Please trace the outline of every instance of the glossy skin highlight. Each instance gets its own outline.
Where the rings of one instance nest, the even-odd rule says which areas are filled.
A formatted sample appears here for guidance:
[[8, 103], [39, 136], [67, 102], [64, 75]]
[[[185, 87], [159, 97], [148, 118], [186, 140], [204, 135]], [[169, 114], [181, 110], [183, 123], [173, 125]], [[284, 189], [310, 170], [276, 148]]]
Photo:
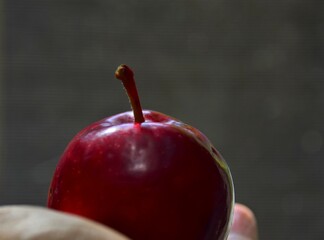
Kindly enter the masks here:
[[233, 189], [231, 177], [227, 165], [205, 136], [196, 129], [158, 112], [144, 111], [145, 122], [140, 124], [134, 123], [133, 113], [129, 112], [117, 115], [92, 124], [79, 133], [69, 144], [58, 165], [51, 184], [48, 202], [48, 207], [62, 211], [73, 213], [93, 219], [117, 230], [135, 240], [196, 239], [225, 239], [231, 217], [233, 205]]

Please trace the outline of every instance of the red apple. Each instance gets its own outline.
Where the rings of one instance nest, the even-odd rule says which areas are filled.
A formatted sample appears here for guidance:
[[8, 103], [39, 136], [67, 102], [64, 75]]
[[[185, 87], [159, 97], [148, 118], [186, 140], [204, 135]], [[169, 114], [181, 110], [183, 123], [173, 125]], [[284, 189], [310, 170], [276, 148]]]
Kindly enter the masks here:
[[135, 240], [178, 240], [182, 239], [191, 240], [225, 239], [231, 222], [234, 199], [234, 191], [230, 171], [224, 160], [208, 139], [198, 130], [178, 120], [158, 112], [146, 110], [142, 111], [135, 84], [132, 70], [125, 65], [120, 65], [115, 74], [118, 79], [122, 80], [132, 105], [133, 111], [119, 114], [94, 123], [87, 127], [76, 135], [68, 145], [59, 162], [54, 174], [48, 195], [48, 207], [59, 210], [80, 215], [102, 223], [117, 230]]

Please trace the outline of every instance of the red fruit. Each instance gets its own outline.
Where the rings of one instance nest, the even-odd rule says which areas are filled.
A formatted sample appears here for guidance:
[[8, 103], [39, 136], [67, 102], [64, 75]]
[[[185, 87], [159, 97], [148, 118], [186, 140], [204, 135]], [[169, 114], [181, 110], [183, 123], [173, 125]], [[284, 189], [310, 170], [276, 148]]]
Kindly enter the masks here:
[[80, 215], [102, 223], [117, 230], [135, 240], [180, 240], [225, 239], [230, 225], [234, 201], [232, 180], [228, 166], [221, 156], [206, 137], [198, 130], [164, 114], [148, 110], [142, 111], [134, 81], [133, 72], [125, 65], [121, 65], [116, 72], [116, 77], [122, 80], [127, 91], [133, 108], [133, 112], [127, 112], [106, 118], [90, 125], [75, 136], [64, 152], [56, 169], [50, 188], [47, 207]]

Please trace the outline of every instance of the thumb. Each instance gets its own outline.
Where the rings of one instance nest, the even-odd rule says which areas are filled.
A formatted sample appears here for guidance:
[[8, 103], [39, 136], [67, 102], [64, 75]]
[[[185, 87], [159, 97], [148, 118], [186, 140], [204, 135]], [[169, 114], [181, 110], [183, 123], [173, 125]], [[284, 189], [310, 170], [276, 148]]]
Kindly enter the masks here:
[[240, 204], [235, 204], [234, 211], [234, 217], [233, 222], [228, 239], [229, 240], [257, 240], [258, 238], [257, 225], [256, 219], [254, 214], [249, 208], [244, 205]]

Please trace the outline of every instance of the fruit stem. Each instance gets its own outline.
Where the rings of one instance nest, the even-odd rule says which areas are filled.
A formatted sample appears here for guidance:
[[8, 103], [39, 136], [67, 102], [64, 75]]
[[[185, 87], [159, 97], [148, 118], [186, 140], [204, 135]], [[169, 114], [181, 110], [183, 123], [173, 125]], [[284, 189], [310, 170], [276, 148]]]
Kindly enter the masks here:
[[126, 91], [133, 111], [135, 120], [135, 123], [141, 123], [145, 122], [142, 109], [139, 98], [138, 93], [135, 82], [134, 75], [133, 71], [127, 66], [127, 65], [123, 64], [119, 66], [115, 72], [115, 77], [120, 80], [121, 80]]

